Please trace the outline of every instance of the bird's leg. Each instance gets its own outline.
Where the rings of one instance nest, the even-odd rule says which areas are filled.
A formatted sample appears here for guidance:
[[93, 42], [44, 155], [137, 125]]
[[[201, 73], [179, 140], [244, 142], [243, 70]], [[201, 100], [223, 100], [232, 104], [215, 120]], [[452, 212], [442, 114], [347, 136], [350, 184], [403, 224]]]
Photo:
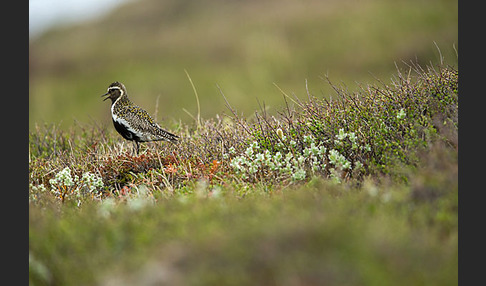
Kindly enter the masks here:
[[139, 145], [137, 141], [135, 140], [133, 140], [134, 144], [134, 149], [136, 152], [137, 157], [139, 154]]

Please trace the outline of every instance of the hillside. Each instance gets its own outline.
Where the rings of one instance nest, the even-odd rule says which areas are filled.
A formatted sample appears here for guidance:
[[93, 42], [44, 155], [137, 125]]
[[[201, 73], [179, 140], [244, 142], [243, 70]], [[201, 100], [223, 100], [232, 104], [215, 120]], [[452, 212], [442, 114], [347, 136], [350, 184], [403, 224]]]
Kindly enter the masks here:
[[[457, 1], [316, 0], [306, 1], [236, 1], [142, 0], [130, 2], [97, 21], [52, 30], [30, 43], [29, 58], [29, 284], [40, 285], [458, 285], [458, 136]], [[133, 155], [131, 143], [122, 138], [112, 126], [108, 104], [100, 97], [114, 80], [124, 82], [133, 101], [153, 114], [163, 127], [180, 137], [179, 143], [151, 142], [140, 144], [140, 155]], [[185, 70], [195, 84], [194, 92]]]
[[287, 93], [306, 98], [306, 83], [311, 94], [320, 97], [328, 97], [333, 92], [322, 79], [327, 75], [334, 81], [345, 84], [351, 89], [357, 89], [356, 82], [372, 82], [375, 76], [387, 82], [395, 69], [394, 62], [413, 60], [423, 64], [439, 61], [439, 54], [434, 42], [438, 45], [445, 59], [452, 64], [458, 61], [453, 46], [457, 46], [457, 1], [444, 0], [426, 1], [356, 1], [352, 0], [306, 1], [210, 1], [142, 0], [128, 3], [104, 18], [91, 22], [52, 30], [30, 44], [29, 55], [29, 125], [31, 130], [36, 124], [60, 123], [63, 128], [69, 127], [76, 121], [110, 124], [108, 106], [98, 98], [114, 80], [123, 82], [137, 104], [158, 115], [158, 120], [168, 122], [190, 122], [191, 118], [183, 109], [195, 116], [197, 110], [195, 98], [184, 70], [189, 72], [199, 92], [202, 116], [206, 118], [228, 111], [216, 85], [220, 87], [232, 105], [247, 117], [252, 115], [263, 101], [272, 113], [281, 108], [282, 96], [274, 83]]

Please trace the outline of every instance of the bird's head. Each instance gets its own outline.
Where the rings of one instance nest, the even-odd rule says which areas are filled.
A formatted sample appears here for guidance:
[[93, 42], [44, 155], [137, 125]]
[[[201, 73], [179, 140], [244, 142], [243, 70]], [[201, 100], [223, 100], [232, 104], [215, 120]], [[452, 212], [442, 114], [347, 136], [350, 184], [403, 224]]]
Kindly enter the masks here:
[[124, 85], [122, 83], [118, 82], [112, 82], [114, 83], [110, 84], [107, 90], [107, 93], [104, 94], [100, 97], [107, 96], [102, 100], [104, 101], [109, 98], [110, 99], [111, 99], [113, 103], [114, 101], [123, 95], [126, 94], [126, 89]]

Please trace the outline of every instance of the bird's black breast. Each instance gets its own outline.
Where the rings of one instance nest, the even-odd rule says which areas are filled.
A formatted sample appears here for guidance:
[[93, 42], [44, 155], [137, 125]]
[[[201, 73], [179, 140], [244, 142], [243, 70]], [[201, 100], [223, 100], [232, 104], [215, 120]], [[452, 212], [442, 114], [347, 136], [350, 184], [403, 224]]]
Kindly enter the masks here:
[[140, 141], [140, 139], [136, 134], [132, 132], [122, 123], [113, 120], [113, 123], [115, 128], [120, 135], [124, 138], [128, 140], [131, 140]]

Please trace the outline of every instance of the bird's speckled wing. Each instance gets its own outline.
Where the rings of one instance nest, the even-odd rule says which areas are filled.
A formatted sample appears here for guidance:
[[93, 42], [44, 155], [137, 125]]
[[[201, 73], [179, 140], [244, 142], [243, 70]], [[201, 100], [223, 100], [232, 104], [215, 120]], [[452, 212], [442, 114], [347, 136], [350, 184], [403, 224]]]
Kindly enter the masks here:
[[161, 128], [152, 118], [146, 111], [139, 107], [135, 105], [128, 106], [123, 106], [121, 111], [128, 122], [130, 122], [131, 128], [137, 132], [137, 136], [139, 137], [141, 142], [146, 141], [168, 140], [173, 142], [177, 141], [177, 136]]

